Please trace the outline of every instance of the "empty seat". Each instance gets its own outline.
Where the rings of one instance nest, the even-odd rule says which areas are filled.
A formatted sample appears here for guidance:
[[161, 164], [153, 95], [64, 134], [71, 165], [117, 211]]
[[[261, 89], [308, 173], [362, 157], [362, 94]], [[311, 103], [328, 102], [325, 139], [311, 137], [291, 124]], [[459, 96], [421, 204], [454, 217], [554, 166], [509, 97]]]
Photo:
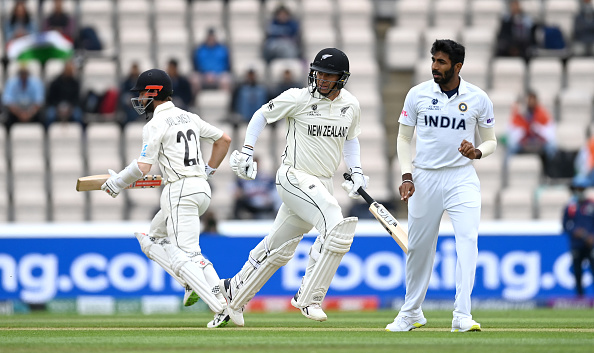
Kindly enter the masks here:
[[592, 102], [593, 96], [590, 91], [572, 90], [564, 91], [559, 95], [559, 120], [573, 123], [576, 129], [586, 128], [592, 121], [592, 109], [593, 107]]
[[590, 57], [572, 57], [567, 60], [566, 69], [566, 73], [567, 89], [572, 90], [576, 90], [587, 91], [594, 94], [594, 58]]
[[465, 46], [465, 59], [464, 66], [468, 65], [470, 62], [481, 63], [487, 70], [488, 66], [484, 64], [490, 61], [494, 51], [494, 46], [497, 33], [488, 27], [476, 26], [464, 28], [460, 32], [461, 43]]
[[499, 90], [494, 90], [488, 91], [488, 97], [492, 100], [495, 119], [495, 125], [494, 127], [496, 135], [499, 137], [503, 136], [507, 131], [511, 114], [512, 107], [519, 97], [517, 92], [501, 89]]
[[412, 70], [415, 66], [420, 55], [421, 38], [421, 34], [420, 30], [403, 27], [390, 27], [386, 33], [384, 55], [384, 60], [387, 68], [391, 70]]
[[543, 174], [542, 169], [543, 168], [540, 156], [533, 154], [519, 154], [517, 155], [510, 155], [507, 164], [507, 187], [514, 188], [519, 188], [532, 189], [539, 185]]
[[479, 27], [491, 30], [494, 34], [498, 30], [501, 18], [505, 9], [505, 5], [504, 1], [498, 0], [483, 0], [479, 1], [469, 1], [470, 9], [470, 21], [472, 26]]
[[492, 66], [492, 78], [491, 82], [492, 84], [491, 88], [495, 90], [502, 90], [511, 92], [518, 94], [523, 93], [525, 88], [526, 66], [524, 60], [518, 57], [514, 58], [504, 58], [498, 57], [493, 59]]
[[204, 120], [214, 125], [216, 125], [222, 120], [226, 118], [228, 114], [231, 102], [231, 94], [225, 90], [202, 90], [197, 97], [198, 115]]
[[82, 127], [79, 123], [73, 122], [66, 122], [62, 123], [55, 123], [49, 126], [48, 133], [49, 165], [50, 172], [54, 175], [59, 174], [66, 174], [82, 176], [84, 172]]
[[121, 130], [120, 126], [113, 122], [105, 122], [101, 123], [89, 123], [86, 130], [88, 171], [89, 175], [100, 174], [107, 174], [108, 168], [118, 172], [124, 167], [120, 148], [121, 140], [120, 141]]
[[498, 189], [487, 189], [481, 188], [481, 220], [491, 220], [496, 219], [498, 215], [497, 213]]
[[458, 42], [458, 29], [454, 27], [443, 26], [445, 27], [431, 27], [425, 28], [422, 32], [421, 53], [421, 57], [431, 57], [430, 49], [435, 40], [442, 39], [450, 39]]
[[[486, 90], [488, 86], [489, 75], [488, 67], [483, 61], [473, 60], [465, 60], [462, 69], [460, 73], [461, 77], [466, 81], [484, 90]], [[429, 70], [425, 69], [427, 76], [430, 74]]]
[[501, 220], [529, 220], [533, 219], [535, 215], [534, 196], [534, 189], [525, 187], [516, 187], [512, 188], [507, 188], [500, 191], [499, 198], [499, 212]]
[[545, 220], [556, 220], [562, 218], [565, 207], [571, 198], [571, 193], [567, 187], [563, 186], [558, 186], [556, 187], [545, 187], [537, 190], [537, 211], [538, 219]]
[[372, 0], [351, 0], [347, 1], [341, 1], [337, 2], [338, 8], [338, 19], [340, 24], [344, 24], [352, 27], [353, 28], [358, 28], [362, 29], [367, 28], [371, 29], [374, 15], [373, 2]]
[[117, 198], [112, 198], [104, 192], [98, 191], [92, 191], [88, 192], [90, 201], [89, 208], [89, 212], [90, 220], [93, 221], [110, 222], [108, 221], [117, 222], [125, 219], [125, 211], [127, 203], [126, 193], [130, 190], [123, 190]]
[[566, 150], [575, 151], [580, 149], [586, 142], [586, 133], [587, 125], [581, 125], [577, 124], [572, 121], [562, 120], [557, 124], [556, 129], [556, 140], [558, 149]]
[[211, 27], [223, 27], [224, 23], [225, 3], [222, 1], [191, 1], [192, 27], [199, 25], [204, 28]]
[[429, 26], [429, 12], [432, 5], [430, 1], [426, 0], [399, 0], [396, 4], [396, 22], [398, 27], [403, 28], [417, 29], [420, 30]]
[[271, 61], [268, 67], [269, 78], [271, 82], [270, 83], [273, 87], [279, 83], [282, 82], [285, 70], [289, 70], [294, 80], [305, 83], [308, 72], [306, 72], [307, 67], [305, 65], [300, 59], [283, 58], [279, 58]]
[[545, 97], [555, 96], [560, 92], [562, 83], [563, 69], [561, 59], [557, 58], [538, 58], [538, 57], [531, 60], [528, 68], [529, 76], [529, 87], [537, 92], [540, 97], [542, 102], [546, 102]]
[[434, 16], [433, 17], [433, 25], [436, 27], [448, 27], [457, 31], [463, 28], [466, 24], [466, 15], [467, 7], [466, 0], [435, 0], [435, 1], [432, 7]]

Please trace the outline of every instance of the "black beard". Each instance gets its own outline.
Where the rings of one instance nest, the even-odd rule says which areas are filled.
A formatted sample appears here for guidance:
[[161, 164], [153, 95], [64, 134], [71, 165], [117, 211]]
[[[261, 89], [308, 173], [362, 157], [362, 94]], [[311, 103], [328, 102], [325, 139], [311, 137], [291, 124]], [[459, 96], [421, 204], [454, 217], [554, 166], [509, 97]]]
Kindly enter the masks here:
[[[444, 73], [442, 77], [434, 78], [434, 82], [439, 84], [444, 85], [448, 84], [454, 76], [454, 66], [452, 66], [450, 70], [448, 70]], [[438, 73], [439, 75], [439, 72], [435, 72]]]

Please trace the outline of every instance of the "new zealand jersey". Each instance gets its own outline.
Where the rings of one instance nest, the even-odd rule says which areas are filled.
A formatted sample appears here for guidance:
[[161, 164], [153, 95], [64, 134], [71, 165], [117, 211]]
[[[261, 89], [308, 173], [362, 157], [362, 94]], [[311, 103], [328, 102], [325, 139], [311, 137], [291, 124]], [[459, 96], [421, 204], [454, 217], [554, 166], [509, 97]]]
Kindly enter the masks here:
[[185, 177], [194, 177], [199, 176], [206, 179], [205, 167], [200, 148], [200, 140], [212, 143], [221, 138], [223, 131], [202, 120], [198, 115], [185, 111], [174, 106], [173, 102], [166, 102], [156, 107], [153, 118], [143, 127], [143, 144], [141, 153], [138, 161], [143, 163], [154, 164], [158, 162], [166, 183], [173, 182]]
[[282, 158], [282, 163], [316, 176], [331, 178], [341, 162], [344, 142], [360, 135], [360, 106], [358, 100], [350, 93], [343, 88], [338, 96], [333, 100], [325, 98], [320, 99], [312, 97], [307, 88], [295, 89], [285, 91], [262, 107], [262, 112], [268, 123], [287, 118], [287, 143]]
[[416, 126], [417, 137], [416, 146], [416, 155], [413, 161], [415, 167], [426, 169], [436, 169], [446, 167], [455, 167], [471, 164], [472, 160], [465, 157], [457, 150], [464, 139], [475, 144], [475, 127], [493, 128], [494, 124], [493, 105], [486, 93], [477, 87], [461, 79], [458, 92], [450, 98], [442, 92], [439, 85], [432, 80], [424, 82], [410, 89], [406, 97], [403, 110], [398, 121], [405, 125]]

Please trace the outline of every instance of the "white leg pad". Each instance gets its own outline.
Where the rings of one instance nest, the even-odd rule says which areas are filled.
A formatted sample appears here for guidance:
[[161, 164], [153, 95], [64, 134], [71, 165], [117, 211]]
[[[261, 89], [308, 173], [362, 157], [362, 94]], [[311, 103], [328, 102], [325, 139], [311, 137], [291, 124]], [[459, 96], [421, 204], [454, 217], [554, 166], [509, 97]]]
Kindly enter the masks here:
[[252, 257], [252, 253], [250, 253], [249, 262], [251, 266], [247, 272], [241, 271], [231, 279], [231, 283], [233, 299], [229, 306], [236, 311], [242, 308], [248, 301], [252, 299], [255, 295], [277, 270], [288, 262], [293, 256], [297, 246], [301, 240], [302, 236], [287, 241], [278, 248], [269, 251], [266, 245], [266, 238], [263, 240], [266, 250], [260, 258], [256, 259]]
[[358, 219], [355, 217], [350, 217], [344, 219], [327, 234], [323, 244], [321, 253], [318, 258], [312, 271], [309, 280], [304, 283], [302, 290], [297, 299], [297, 305], [300, 307], [305, 307], [315, 303], [321, 304], [327, 292], [333, 278], [344, 254], [349, 251], [353, 240]]
[[[218, 313], [222, 312], [225, 308], [220, 301], [213, 292], [213, 288], [209, 285], [205, 277], [202, 264], [193, 262], [187, 254], [178, 248], [170, 244], [166, 244], [163, 246], [170, 259], [173, 271], [188, 283], [193, 290], [197, 292], [200, 297], [210, 308], [213, 312]], [[204, 266], [207, 266], [206, 262], [204, 262]]]
[[140, 244], [142, 250], [148, 258], [154, 261], [158, 264], [178, 282], [182, 287], [186, 287], [186, 282], [181, 278], [175, 274], [171, 267], [169, 258], [163, 247], [159, 244], [155, 243], [149, 236], [144, 233], [140, 233], [136, 232], [135, 235]]

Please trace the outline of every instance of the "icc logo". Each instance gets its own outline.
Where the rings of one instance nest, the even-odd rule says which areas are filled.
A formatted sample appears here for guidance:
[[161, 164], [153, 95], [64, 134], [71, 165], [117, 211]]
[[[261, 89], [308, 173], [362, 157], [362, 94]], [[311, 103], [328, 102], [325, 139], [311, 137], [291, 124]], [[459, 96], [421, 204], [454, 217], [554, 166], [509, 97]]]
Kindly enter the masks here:
[[313, 106], [312, 104], [312, 109], [313, 111], [317, 110], [317, 106], [315, 103]]
[[433, 105], [436, 105], [438, 103], [438, 99], [433, 99], [432, 102]]

